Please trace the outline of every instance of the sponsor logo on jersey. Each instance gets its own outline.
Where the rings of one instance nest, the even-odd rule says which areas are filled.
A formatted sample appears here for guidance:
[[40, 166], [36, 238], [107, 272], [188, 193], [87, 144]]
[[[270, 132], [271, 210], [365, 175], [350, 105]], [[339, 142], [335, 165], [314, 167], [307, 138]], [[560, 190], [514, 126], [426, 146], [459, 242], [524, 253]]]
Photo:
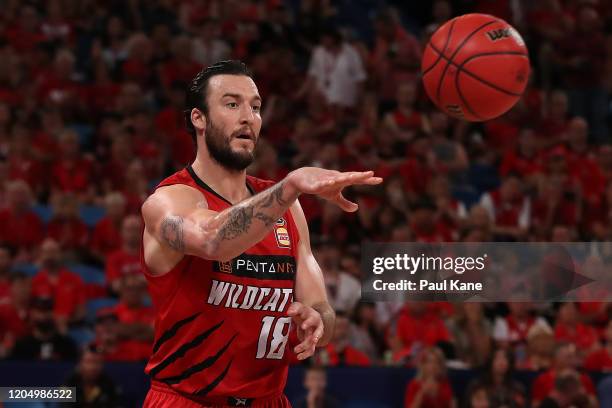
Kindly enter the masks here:
[[279, 255], [264, 255], [242, 254], [230, 261], [224, 262], [214, 261], [212, 266], [214, 272], [229, 273], [236, 276], [260, 279], [281, 280], [293, 280], [296, 272], [296, 261], [293, 256]]
[[219, 262], [219, 272], [231, 274], [232, 272], [232, 265], [231, 261], [227, 261], [225, 262]]
[[275, 236], [277, 244], [279, 248], [290, 248], [291, 245], [289, 233], [287, 228], [287, 224], [284, 218], [280, 218], [280, 219], [276, 221], [275, 228]]

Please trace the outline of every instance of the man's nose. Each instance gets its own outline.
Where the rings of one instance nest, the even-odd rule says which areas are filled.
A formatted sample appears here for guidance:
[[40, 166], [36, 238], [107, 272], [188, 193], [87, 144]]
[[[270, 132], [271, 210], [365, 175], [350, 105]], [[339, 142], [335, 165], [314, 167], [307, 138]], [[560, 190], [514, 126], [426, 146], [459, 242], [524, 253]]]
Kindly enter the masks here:
[[251, 108], [250, 104], [243, 104], [240, 110], [240, 123], [243, 124], [249, 124], [249, 125], [253, 123], [255, 119], [255, 115], [252, 108]]

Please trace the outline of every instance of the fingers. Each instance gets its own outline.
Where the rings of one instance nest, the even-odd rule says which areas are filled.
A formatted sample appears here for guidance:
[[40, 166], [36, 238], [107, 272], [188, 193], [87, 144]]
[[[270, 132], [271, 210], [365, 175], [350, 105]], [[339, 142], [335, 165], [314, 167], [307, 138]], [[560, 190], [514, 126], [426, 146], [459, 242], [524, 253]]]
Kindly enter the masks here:
[[287, 315], [293, 317], [297, 316], [298, 314], [302, 313], [305, 308], [303, 304], [299, 302], [293, 302], [287, 310]]
[[[300, 360], [306, 359], [314, 354], [316, 347], [324, 332], [324, 327], [322, 322], [320, 318], [312, 320], [312, 325], [309, 325], [304, 331], [307, 335], [302, 342], [294, 348], [294, 352], [297, 354], [297, 358]], [[306, 327], [310, 320], [310, 317], [302, 324], [301, 328]]]
[[311, 328], [306, 332], [308, 333], [302, 342], [295, 347], [294, 351], [297, 355], [298, 360], [303, 360], [313, 355], [315, 351], [318, 340], [314, 335], [315, 329]]

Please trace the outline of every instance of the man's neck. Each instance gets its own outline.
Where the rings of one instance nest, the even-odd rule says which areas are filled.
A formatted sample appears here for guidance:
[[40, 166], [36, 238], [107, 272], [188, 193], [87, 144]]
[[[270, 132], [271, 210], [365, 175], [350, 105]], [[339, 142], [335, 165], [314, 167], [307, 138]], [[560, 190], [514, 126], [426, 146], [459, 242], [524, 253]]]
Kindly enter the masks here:
[[217, 163], [204, 152], [200, 151], [192, 165], [193, 170], [199, 178], [221, 196], [233, 204], [237, 204], [250, 196], [248, 189], [246, 187], [246, 171], [242, 171], [238, 172], [230, 171]]

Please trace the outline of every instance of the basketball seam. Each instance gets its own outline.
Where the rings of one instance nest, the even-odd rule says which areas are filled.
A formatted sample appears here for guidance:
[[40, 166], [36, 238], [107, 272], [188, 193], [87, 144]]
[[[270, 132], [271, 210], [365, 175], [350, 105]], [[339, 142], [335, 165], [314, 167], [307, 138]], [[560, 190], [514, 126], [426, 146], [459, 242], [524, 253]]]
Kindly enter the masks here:
[[[447, 59], [447, 63], [443, 71], [439, 81], [436, 93], [436, 98], [439, 104], [440, 100], [440, 96], [441, 86], [445, 75], [448, 69], [452, 62], [452, 60], [466, 43], [473, 36], [479, 31], [485, 27], [491, 24], [498, 22], [498, 20], [492, 20], [483, 24], [474, 30], [465, 38], [463, 40], [455, 50], [451, 56], [447, 58], [443, 53], [441, 58]], [[430, 44], [431, 48], [435, 50], [437, 49]]]
[[[448, 45], [449, 44], [453, 29], [457, 19], [453, 19], [450, 26], [444, 46], [442, 50], [443, 54], [445, 52]], [[442, 55], [438, 52], [438, 57], [430, 67], [423, 71], [422, 76], [423, 77], [433, 69], [438, 63], [442, 58]]]
[[481, 53], [473, 55], [468, 58], [460, 64], [456, 63], [445, 56], [436, 48], [432, 46], [432, 49], [436, 52], [450, 64], [456, 67], [458, 71], [457, 73], [462, 72], [468, 75], [490, 87], [500, 92], [513, 96], [521, 96], [521, 93], [512, 92], [498, 86], [484, 79], [465, 68], [464, 69], [464, 65], [471, 60], [477, 57], [496, 55], [513, 55], [522, 56], [528, 58], [528, 54], [516, 51], [517, 52], [509, 51], [504, 51], [485, 53]]
[[458, 68], [455, 78], [455, 84], [456, 90], [460, 98], [464, 105], [472, 115], [479, 119], [483, 118], [475, 112], [471, 107], [468, 102], [465, 98], [459, 86], [459, 75], [461, 71]]

